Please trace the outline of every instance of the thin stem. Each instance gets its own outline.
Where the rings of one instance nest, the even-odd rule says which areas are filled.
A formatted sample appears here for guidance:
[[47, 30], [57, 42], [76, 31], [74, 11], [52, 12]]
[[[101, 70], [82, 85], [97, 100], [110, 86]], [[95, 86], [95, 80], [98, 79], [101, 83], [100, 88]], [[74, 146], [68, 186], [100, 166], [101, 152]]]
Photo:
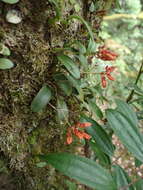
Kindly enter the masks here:
[[[138, 85], [137, 84], [141, 76], [143, 67], [143, 60], [139, 70], [136, 80], [134, 85]], [[134, 88], [129, 95], [126, 101], [127, 103], [132, 100], [133, 96], [135, 92]]]

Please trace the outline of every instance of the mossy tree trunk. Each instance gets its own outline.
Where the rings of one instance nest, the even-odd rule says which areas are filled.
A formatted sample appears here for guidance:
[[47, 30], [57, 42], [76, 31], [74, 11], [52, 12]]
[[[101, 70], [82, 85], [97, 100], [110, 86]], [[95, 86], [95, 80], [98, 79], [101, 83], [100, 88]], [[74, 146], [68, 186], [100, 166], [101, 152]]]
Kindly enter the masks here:
[[[59, 0], [58, 2], [61, 15], [57, 15], [54, 4], [50, 1], [46, 0], [20, 0], [19, 3], [12, 5], [5, 4], [0, 1], [0, 25], [0, 41], [10, 48], [11, 52], [10, 58], [16, 66], [10, 70], [0, 71], [0, 120], [0, 143], [2, 167], [5, 166], [3, 171], [9, 171], [12, 177], [14, 173], [14, 183], [17, 183], [17, 189], [45, 190], [52, 189], [52, 185], [58, 189], [62, 186], [61, 176], [55, 175], [55, 171], [51, 168], [37, 168], [36, 164], [38, 161], [34, 155], [43, 153], [63, 151], [69, 151], [69, 147], [65, 144], [65, 134], [66, 126], [58, 124], [56, 120], [55, 111], [49, 104], [41, 113], [33, 113], [30, 108], [30, 105], [33, 98], [42, 86], [45, 83], [52, 87], [52, 77], [57, 67], [57, 61], [55, 58], [56, 53], [55, 48], [62, 48], [65, 43], [68, 43], [74, 40], [81, 40], [86, 44], [88, 37], [88, 33], [82, 24], [78, 21], [74, 21], [67, 24], [65, 21], [69, 15], [77, 14], [81, 16], [91, 24], [97, 35], [99, 30], [100, 23], [102, 19], [102, 11], [107, 7], [107, 0], [98, 0], [94, 1], [96, 5], [96, 10], [92, 13], [88, 10], [92, 2], [91, 0], [79, 0], [78, 2], [80, 9], [75, 11], [75, 4], [68, 0]], [[5, 17], [8, 10], [11, 9], [18, 10], [22, 16], [22, 22], [16, 25], [6, 22]], [[73, 107], [74, 100], [68, 98], [67, 101], [73, 111], [79, 107]], [[52, 103], [54, 106], [55, 100], [53, 97]]]

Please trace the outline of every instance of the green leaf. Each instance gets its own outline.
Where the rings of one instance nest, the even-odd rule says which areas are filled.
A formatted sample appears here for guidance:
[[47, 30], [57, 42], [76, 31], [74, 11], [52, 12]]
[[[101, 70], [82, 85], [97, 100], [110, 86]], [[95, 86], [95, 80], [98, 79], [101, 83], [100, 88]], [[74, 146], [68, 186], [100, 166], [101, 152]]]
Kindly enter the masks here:
[[72, 155], [74, 154], [62, 153], [54, 153], [56, 154], [41, 155], [40, 158], [41, 159], [45, 161], [49, 164], [50, 164], [65, 175], [66, 175], [92, 188], [96, 188], [96, 190], [104, 190], [102, 189], [111, 190], [116, 190], [116, 187], [112, 177], [109, 172], [98, 164], [91, 160], [80, 156]]
[[97, 48], [95, 41], [91, 39], [90, 38], [87, 50], [87, 53], [91, 54], [89, 53], [95, 53], [96, 51], [96, 46]]
[[113, 130], [117, 136], [118, 136], [121, 141], [134, 156], [141, 161], [143, 161], [143, 140], [138, 128], [131, 122], [130, 117], [129, 118], [127, 114], [125, 117], [125, 115], [121, 113], [116, 110], [107, 110], [106, 113], [109, 125]]
[[100, 119], [104, 118], [103, 117], [103, 114], [101, 110], [97, 105], [94, 100], [88, 100], [88, 104], [91, 111], [93, 113]]
[[40, 168], [47, 166], [46, 165], [48, 164], [45, 162], [40, 162], [35, 165]]
[[7, 48], [4, 44], [0, 43], [0, 54], [4, 55], [5, 56], [10, 56], [11, 53], [8, 47]]
[[78, 67], [70, 57], [65, 55], [60, 55], [56, 57], [59, 59], [57, 60], [61, 61], [61, 62], [72, 75], [77, 79], [81, 78], [80, 77], [80, 71]]
[[63, 90], [64, 93], [68, 96], [70, 96], [72, 92], [72, 87], [70, 83], [67, 79], [64, 74], [60, 73], [57, 74], [52, 77], [55, 79], [57, 85], [58, 85], [61, 90]]
[[141, 89], [136, 85], [134, 87], [135, 91], [139, 93], [141, 95], [143, 95], [143, 90]]
[[68, 121], [68, 118], [69, 114], [67, 105], [63, 98], [64, 97], [58, 97], [57, 102], [57, 113], [58, 119], [60, 122], [67, 121]]
[[135, 183], [134, 188], [135, 186], [135, 190], [143, 190], [143, 179], [141, 178]]
[[128, 176], [126, 172], [119, 166], [118, 165], [114, 165], [113, 167], [114, 171], [114, 175], [117, 186], [118, 189], [126, 187], [126, 190], [134, 190], [133, 186], [131, 184], [128, 188], [128, 186], [131, 182], [131, 181]]
[[117, 111], [121, 112], [121, 113], [129, 118], [127, 119], [131, 119], [130, 120], [133, 124], [133, 125], [137, 126], [138, 125], [138, 121], [137, 117], [135, 113], [127, 103], [118, 99], [116, 99], [117, 109]]
[[94, 152], [96, 157], [99, 159], [99, 164], [100, 164], [105, 167], [109, 167], [111, 164], [109, 156], [104, 153], [96, 142], [90, 141], [89, 144], [91, 148]]
[[59, 87], [60, 88], [62, 89], [67, 96], [70, 96], [72, 92], [72, 87], [68, 81], [58, 81], [57, 84]]
[[2, 1], [9, 4], [14, 4], [20, 1], [18, 0], [0, 0]]
[[82, 65], [85, 69], [88, 69], [88, 64], [87, 57], [82, 54], [81, 54], [78, 56], [77, 57]]
[[136, 158], [135, 159], [135, 165], [136, 167], [140, 167], [143, 163], [139, 160]]
[[86, 116], [82, 116], [82, 121], [86, 122], [90, 122], [92, 125], [91, 127], [87, 127], [86, 130], [88, 133], [89, 134], [92, 136], [97, 144], [101, 149], [104, 153], [110, 156], [112, 156], [114, 151], [114, 144], [113, 146], [112, 142], [109, 137], [105, 131], [95, 120], [91, 119]]
[[81, 87], [80, 88], [81, 84], [80, 80], [78, 80], [69, 75], [66, 76], [66, 77], [72, 86], [76, 88], [78, 92], [80, 91]]
[[69, 81], [73, 87], [75, 87], [77, 91], [79, 94], [78, 98], [82, 101], [84, 101], [84, 93], [81, 87], [81, 81], [76, 79], [69, 75], [66, 76]]
[[51, 95], [52, 96], [50, 88], [47, 86], [43, 86], [40, 90], [36, 96], [33, 100], [31, 104], [31, 110], [34, 112], [38, 112], [42, 110], [48, 103], [51, 99]]
[[68, 190], [77, 190], [77, 185], [75, 183], [68, 180], [65, 181], [65, 182], [68, 187]]
[[91, 12], [94, 12], [96, 10], [95, 7], [94, 3], [92, 2], [89, 8], [90, 13]]
[[0, 69], [5, 70], [5, 69], [9, 69], [13, 67], [14, 67], [14, 65], [12, 61], [6, 58], [0, 58]]
[[120, 0], [115, 0], [115, 7], [119, 9], [122, 9], [122, 5], [121, 7], [120, 2], [121, 4]]
[[74, 6], [75, 11], [78, 12], [82, 9], [81, 8], [80, 4], [76, 3]]
[[75, 43], [77, 46], [79, 50], [80, 55], [81, 54], [85, 54], [86, 52], [86, 48], [81, 42], [77, 41], [75, 41]]

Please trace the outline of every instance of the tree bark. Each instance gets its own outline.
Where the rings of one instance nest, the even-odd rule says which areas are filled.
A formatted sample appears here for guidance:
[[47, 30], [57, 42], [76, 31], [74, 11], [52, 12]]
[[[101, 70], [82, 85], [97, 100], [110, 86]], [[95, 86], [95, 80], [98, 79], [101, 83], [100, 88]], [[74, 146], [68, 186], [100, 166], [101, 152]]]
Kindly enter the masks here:
[[[13, 69], [0, 71], [0, 120], [0, 147], [2, 154], [1, 160], [5, 160], [6, 171], [9, 171], [9, 175], [16, 180], [18, 190], [24, 189], [29, 190], [47, 190], [52, 188], [59, 189], [63, 187], [63, 177], [55, 174], [57, 173], [51, 167], [41, 168], [36, 167], [36, 164], [40, 161], [34, 156], [38, 154], [46, 154], [50, 152], [67, 151], [69, 152], [69, 148], [65, 143], [65, 137], [64, 137], [66, 126], [62, 125], [60, 127], [56, 120], [55, 111], [51, 106], [47, 106], [41, 113], [33, 113], [30, 109], [30, 105], [35, 95], [45, 83], [53, 88], [52, 81], [53, 83], [52, 75], [55, 73], [57, 61], [55, 58], [55, 53], [53, 50], [56, 48], [62, 48], [65, 42], [69, 42], [74, 39], [81, 39], [86, 42], [86, 38], [82, 35], [83, 31], [79, 29], [82, 24], [78, 22], [72, 22], [68, 25], [64, 24], [61, 20], [65, 20], [69, 15], [74, 14], [83, 15], [85, 19], [88, 19], [88, 23], [96, 15], [96, 21], [100, 23], [102, 16], [95, 13], [89, 13], [89, 4], [85, 1], [78, 1], [82, 9], [77, 13], [74, 11], [74, 6], [67, 1], [57, 1], [62, 10], [62, 19], [58, 21], [58, 17], [55, 6], [52, 1], [42, 0], [28, 0], [30, 1], [22, 0], [19, 3], [12, 5], [0, 2], [1, 13], [0, 18], [0, 22], [1, 26], [0, 31], [0, 41], [10, 48], [11, 52], [10, 59], [14, 62], [15, 66]], [[7, 11], [12, 9], [19, 11], [22, 16], [22, 22], [16, 25], [6, 22], [5, 18]], [[104, 6], [104, 1], [95, 1], [99, 5], [99, 12]], [[74, 102], [71, 97], [68, 104], [73, 104]], [[55, 100], [53, 99], [51, 104], [55, 105]], [[73, 147], [70, 151], [74, 151]]]

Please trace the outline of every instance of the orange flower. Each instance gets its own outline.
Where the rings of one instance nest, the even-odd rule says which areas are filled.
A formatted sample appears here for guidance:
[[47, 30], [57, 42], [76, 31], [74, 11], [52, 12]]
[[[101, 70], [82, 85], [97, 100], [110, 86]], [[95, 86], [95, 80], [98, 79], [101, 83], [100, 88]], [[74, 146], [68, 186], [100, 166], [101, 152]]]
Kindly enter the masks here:
[[113, 80], [114, 82], [115, 78], [113, 77], [112, 77], [110, 73], [114, 71], [116, 68], [117, 67], [110, 66], [112, 67], [106, 66], [105, 68], [105, 72], [101, 72], [101, 79], [102, 87], [105, 88], [106, 88], [107, 84], [106, 77], [106, 75], [109, 80]]
[[116, 67], [110, 66], [112, 67], [106, 66], [105, 70], [106, 68], [106, 75], [109, 80], [114, 80], [116, 79], [112, 77], [110, 73], [114, 71]]
[[75, 135], [80, 139], [83, 139], [84, 138], [83, 134], [84, 133], [76, 128], [74, 128], [73, 133]]
[[104, 68], [106, 69], [106, 73], [110, 73], [114, 71], [116, 68], [115, 66], [109, 66], [111, 67], [107, 66]]
[[116, 53], [109, 50], [109, 48], [108, 50], [106, 46], [101, 46], [100, 48], [99, 46], [99, 51], [97, 53], [97, 57], [105, 61], [112, 61], [116, 60], [117, 56], [118, 58], [118, 54], [116, 54]]
[[66, 144], [71, 144], [73, 140], [72, 137], [73, 136], [67, 136], [66, 142], [68, 143]]
[[76, 127], [84, 128], [88, 127], [92, 125], [91, 123], [87, 122], [82, 123], [78, 122], [76, 125]]
[[72, 137], [71, 129], [69, 127], [67, 134], [67, 139], [66, 140], [67, 144], [71, 144], [73, 140]]
[[72, 126], [69, 128], [68, 127], [67, 135], [67, 139], [66, 140], [67, 144], [71, 144], [73, 140], [72, 135], [73, 134], [79, 138], [80, 139], [85, 139], [89, 140], [91, 137], [91, 136], [84, 132], [78, 129], [79, 128], [84, 128], [88, 127], [92, 125], [91, 123], [87, 122], [82, 123], [78, 122], [76, 125]]
[[83, 138], [87, 139], [88, 141], [91, 137], [91, 136], [84, 132], [83, 133]]

